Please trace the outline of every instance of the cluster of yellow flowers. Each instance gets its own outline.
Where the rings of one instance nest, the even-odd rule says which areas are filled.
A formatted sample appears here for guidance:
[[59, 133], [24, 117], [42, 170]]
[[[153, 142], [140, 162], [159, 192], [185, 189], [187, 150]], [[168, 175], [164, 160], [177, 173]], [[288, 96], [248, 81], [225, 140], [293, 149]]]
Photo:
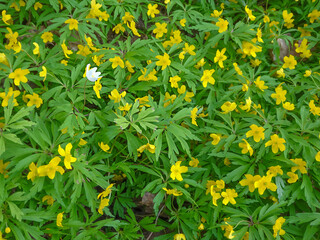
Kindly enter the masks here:
[[[51, 179], [54, 179], [55, 177], [56, 172], [59, 172], [61, 175], [65, 173], [65, 170], [60, 166], [58, 166], [62, 158], [58, 157], [54, 157], [49, 163], [49, 164], [38, 167], [32, 162], [29, 166], [30, 172], [28, 173], [27, 180], [32, 179], [30, 180], [34, 181], [36, 177], [42, 177], [47, 176]], [[71, 164], [77, 160], [77, 158], [73, 157], [71, 154], [72, 144], [68, 143], [64, 150], [59, 144], [59, 148], [58, 151], [61, 156], [64, 157], [64, 164], [67, 170], [68, 169], [72, 169]]]

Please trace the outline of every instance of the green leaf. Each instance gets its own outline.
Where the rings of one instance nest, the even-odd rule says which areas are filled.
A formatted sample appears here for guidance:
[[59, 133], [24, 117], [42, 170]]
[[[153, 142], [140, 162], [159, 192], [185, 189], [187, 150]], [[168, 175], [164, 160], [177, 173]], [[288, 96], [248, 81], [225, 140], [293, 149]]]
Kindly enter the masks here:
[[155, 197], [153, 200], [154, 204], [154, 207], [153, 207], [155, 211], [156, 216], [157, 215], [159, 211], [159, 207], [161, 204], [164, 198], [165, 194], [165, 192], [164, 191], [160, 191]]
[[0, 157], [5, 151], [5, 142], [3, 136], [0, 136]]
[[170, 159], [170, 164], [174, 164], [177, 160], [176, 154], [180, 153], [179, 152], [173, 140], [170, 132], [166, 131], [165, 133], [168, 146], [168, 155]]
[[246, 165], [241, 166], [228, 173], [224, 179], [225, 182], [228, 183], [231, 181], [234, 182], [239, 180], [243, 175], [244, 174], [246, 173], [250, 166], [250, 164], [246, 164]]
[[11, 216], [15, 218], [19, 221], [23, 220], [22, 219], [23, 214], [24, 215], [20, 208], [18, 208], [18, 206], [14, 203], [9, 201], [7, 202], [8, 204], [11, 212]]
[[20, 144], [23, 144], [19, 138], [14, 134], [5, 133], [4, 132], [3, 137], [10, 141]]
[[140, 146], [140, 142], [137, 137], [134, 136], [134, 135], [127, 131], [125, 131], [125, 135], [126, 135], [128, 150], [131, 157], [133, 155], [135, 160], [136, 160], [138, 156], [137, 154], [137, 150]]

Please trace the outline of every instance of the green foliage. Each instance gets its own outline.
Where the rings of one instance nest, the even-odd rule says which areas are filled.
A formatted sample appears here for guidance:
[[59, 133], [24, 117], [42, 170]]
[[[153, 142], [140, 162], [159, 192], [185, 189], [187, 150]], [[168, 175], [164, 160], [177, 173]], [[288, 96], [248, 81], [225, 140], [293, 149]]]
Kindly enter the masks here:
[[286, 239], [319, 239], [320, 161], [320, 106], [319, 39], [320, 3], [313, 0], [279, 1], [200, 0], [196, 1], [169, 0], [163, 1], [98, 0], [87, 1], [65, 0], [12, 0], [0, 4], [1, 17], [0, 24], [0, 81], [0, 239], [185, 239]]

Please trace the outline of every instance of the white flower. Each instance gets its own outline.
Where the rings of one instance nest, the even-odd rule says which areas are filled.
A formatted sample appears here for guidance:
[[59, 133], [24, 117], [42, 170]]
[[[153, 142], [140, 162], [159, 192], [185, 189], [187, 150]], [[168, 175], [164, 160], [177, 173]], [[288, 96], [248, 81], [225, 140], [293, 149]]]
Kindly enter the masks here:
[[90, 70], [90, 65], [89, 63], [86, 67], [86, 76], [89, 81], [94, 82], [97, 80], [99, 80], [97, 79], [103, 77], [99, 75], [102, 73], [100, 72], [96, 72], [97, 68], [98, 67], [95, 67], [91, 69]]

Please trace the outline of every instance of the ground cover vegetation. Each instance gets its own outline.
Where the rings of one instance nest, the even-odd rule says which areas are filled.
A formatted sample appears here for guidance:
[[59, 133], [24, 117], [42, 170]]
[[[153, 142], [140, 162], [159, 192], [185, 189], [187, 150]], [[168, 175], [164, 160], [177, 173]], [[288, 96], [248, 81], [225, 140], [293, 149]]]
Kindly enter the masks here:
[[167, 0], [163, 1], [129, 0], [9, 0], [0, 2], [1, 17], [0, 40], [0, 239], [189, 239], [320, 239], [320, 215], [320, 84], [319, 57], [320, 3], [316, 0], [251, 1], [237, 0]]

